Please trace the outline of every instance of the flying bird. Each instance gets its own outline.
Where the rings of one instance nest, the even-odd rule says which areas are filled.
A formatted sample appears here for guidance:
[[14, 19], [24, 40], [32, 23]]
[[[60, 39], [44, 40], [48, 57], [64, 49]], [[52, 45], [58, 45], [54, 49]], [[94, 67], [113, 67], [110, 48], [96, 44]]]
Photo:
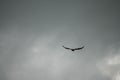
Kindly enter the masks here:
[[79, 50], [83, 49], [85, 47], [83, 46], [79, 48], [74, 48], [74, 49], [63, 46], [62, 47], [64, 48], [72, 51]]

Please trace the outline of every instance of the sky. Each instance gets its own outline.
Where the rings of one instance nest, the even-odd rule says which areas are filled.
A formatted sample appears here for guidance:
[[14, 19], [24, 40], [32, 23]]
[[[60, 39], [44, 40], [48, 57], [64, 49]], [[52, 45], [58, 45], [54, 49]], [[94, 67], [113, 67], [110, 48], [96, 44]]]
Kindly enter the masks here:
[[[118, 0], [1, 0], [0, 3], [0, 61], [0, 80], [120, 80], [120, 35], [119, 37], [120, 31], [120, 26], [119, 22], [120, 16], [120, 6]], [[85, 48], [74, 52], [67, 50], [62, 47], [63, 45], [67, 47], [74, 48], [85, 46]]]

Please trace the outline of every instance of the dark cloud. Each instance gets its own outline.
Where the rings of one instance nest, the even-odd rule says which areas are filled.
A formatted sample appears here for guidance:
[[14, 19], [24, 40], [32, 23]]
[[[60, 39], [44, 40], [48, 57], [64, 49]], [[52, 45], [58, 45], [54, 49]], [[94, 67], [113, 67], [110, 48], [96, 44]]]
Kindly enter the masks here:
[[[0, 4], [0, 62], [0, 80], [34, 80], [32, 79], [38, 80], [42, 79], [43, 80], [80, 80], [78, 79], [85, 80], [111, 80], [120, 74], [116, 74], [116, 69], [114, 69], [120, 65], [118, 64], [114, 67], [109, 66], [105, 62], [109, 56], [112, 61], [114, 57], [119, 56], [120, 43], [119, 30], [120, 32], [119, 23], [120, 15], [119, 6], [119, 1], [115, 0], [89, 0], [91, 1], [85, 0], [52, 0], [46, 1], [48, 0], [33, 1], [11, 0], [9, 1], [1, 1]], [[84, 45], [86, 46], [83, 50], [74, 52], [74, 55], [71, 51], [63, 50], [62, 45], [70, 47], [80, 47]], [[111, 68], [109, 72], [115, 72], [115, 75], [107, 76], [101, 68], [102, 66], [107, 72], [106, 68]], [[97, 64], [103, 64], [103, 66], [99, 65]], [[119, 79], [114, 79], [117, 80]], [[119, 72], [119, 68], [118, 69]]]

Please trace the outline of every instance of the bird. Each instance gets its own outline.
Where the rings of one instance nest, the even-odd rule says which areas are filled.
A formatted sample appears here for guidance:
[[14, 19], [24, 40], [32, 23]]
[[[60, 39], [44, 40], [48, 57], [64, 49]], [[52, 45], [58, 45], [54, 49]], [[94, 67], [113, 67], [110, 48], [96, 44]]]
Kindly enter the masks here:
[[76, 50], [80, 50], [84, 48], [84, 46], [83, 46], [79, 48], [70, 48], [63, 46], [62, 47], [69, 50], [70, 50], [74, 52]]

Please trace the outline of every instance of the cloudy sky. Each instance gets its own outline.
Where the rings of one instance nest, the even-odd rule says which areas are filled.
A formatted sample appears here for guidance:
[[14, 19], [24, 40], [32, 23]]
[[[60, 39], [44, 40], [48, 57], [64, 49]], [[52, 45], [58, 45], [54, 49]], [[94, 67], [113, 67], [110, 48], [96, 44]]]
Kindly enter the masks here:
[[[120, 80], [120, 35], [119, 37], [120, 31], [120, 10], [119, 1], [115, 0], [1, 0], [0, 3], [0, 80]], [[72, 52], [63, 48], [62, 45], [73, 48], [84, 46], [86, 47], [79, 51]]]

